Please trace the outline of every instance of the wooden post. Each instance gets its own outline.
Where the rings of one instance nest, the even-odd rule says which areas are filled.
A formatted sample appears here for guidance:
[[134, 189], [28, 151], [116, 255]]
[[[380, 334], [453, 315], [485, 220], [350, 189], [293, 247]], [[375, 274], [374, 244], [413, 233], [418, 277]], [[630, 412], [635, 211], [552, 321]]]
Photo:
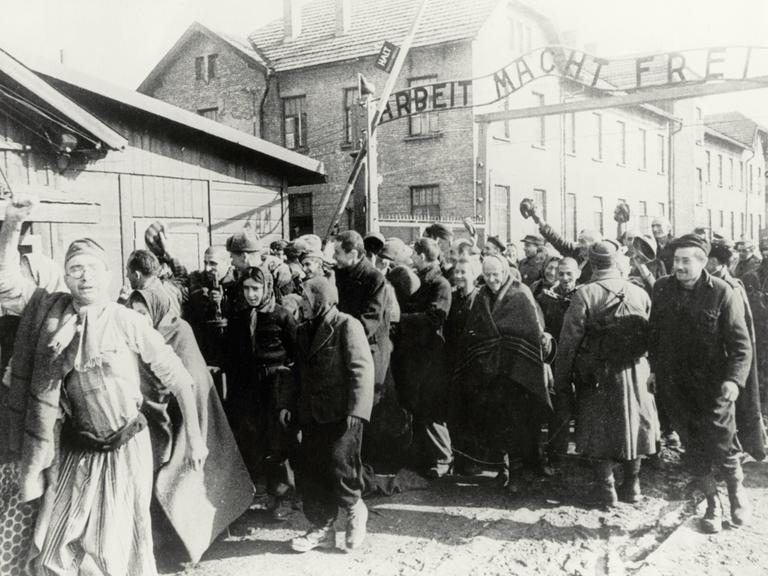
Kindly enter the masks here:
[[369, 97], [366, 103], [368, 129], [366, 136], [368, 153], [367, 154], [367, 185], [366, 228], [365, 226], [366, 233], [379, 232], [379, 210], [378, 179], [379, 177], [377, 163], [378, 157], [376, 132], [370, 128], [373, 124], [376, 113], [376, 107], [372, 98]]

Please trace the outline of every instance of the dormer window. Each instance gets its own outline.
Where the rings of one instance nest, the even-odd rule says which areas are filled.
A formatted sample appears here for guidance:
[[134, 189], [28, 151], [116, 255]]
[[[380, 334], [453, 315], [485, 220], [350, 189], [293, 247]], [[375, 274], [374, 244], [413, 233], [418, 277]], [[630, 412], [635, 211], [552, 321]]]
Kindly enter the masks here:
[[210, 54], [206, 56], [200, 56], [195, 58], [195, 76], [196, 80], [200, 80], [209, 81], [217, 77], [217, 66], [218, 54]]

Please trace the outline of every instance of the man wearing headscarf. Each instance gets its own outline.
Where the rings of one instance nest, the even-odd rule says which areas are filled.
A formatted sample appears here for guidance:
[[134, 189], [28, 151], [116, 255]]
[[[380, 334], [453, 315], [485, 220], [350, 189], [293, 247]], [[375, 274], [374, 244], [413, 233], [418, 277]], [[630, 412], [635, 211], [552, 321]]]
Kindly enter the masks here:
[[304, 321], [298, 329], [295, 362], [295, 388], [284, 390], [279, 401], [281, 423], [286, 427], [294, 421], [301, 429], [302, 437], [297, 474], [297, 482], [303, 498], [303, 510], [312, 527], [305, 535], [292, 539], [291, 546], [294, 551], [306, 552], [315, 548], [335, 548], [335, 534], [333, 526], [340, 508], [347, 510], [346, 545], [348, 549], [359, 548], [365, 536], [368, 511], [361, 497], [363, 485], [361, 455], [363, 427], [370, 417], [374, 393], [373, 360], [361, 322], [337, 309], [338, 297], [336, 289], [326, 278], [316, 277], [305, 282], [302, 303]]
[[[569, 400], [572, 393], [572, 382], [579, 381], [576, 390], [577, 412], [576, 447], [578, 452], [593, 460], [597, 484], [592, 499], [594, 504], [614, 506], [618, 499], [635, 504], [640, 498], [639, 476], [641, 457], [655, 453], [660, 430], [653, 397], [647, 385], [650, 372], [646, 358], [647, 343], [645, 330], [625, 334], [626, 350], [634, 350], [624, 358], [608, 357], [602, 339], [615, 337], [604, 328], [607, 323], [616, 322], [619, 305], [623, 314], [632, 314], [647, 321], [650, 313], [651, 300], [644, 290], [622, 278], [616, 266], [617, 248], [606, 240], [592, 244], [589, 255], [593, 271], [592, 281], [576, 290], [566, 313], [559, 339], [555, 373], [556, 426], [564, 429], [556, 436], [563, 439], [571, 417]], [[625, 480], [616, 493], [613, 469], [617, 461], [623, 464]]]
[[[3, 442], [20, 455], [19, 484], [23, 503], [42, 498], [27, 569], [32, 575], [78, 573], [97, 565], [110, 574], [156, 574], [149, 514], [153, 465], [151, 446], [145, 419], [138, 410], [142, 402], [138, 361], [147, 362], [162, 388], [175, 394], [185, 421], [187, 462], [199, 470], [206, 454], [192, 392], [192, 378], [161, 336], [136, 313], [111, 301], [109, 290], [111, 275], [105, 250], [96, 242], [85, 237], [70, 244], [65, 257], [65, 281], [69, 292], [47, 292], [20, 274], [17, 246], [21, 224], [34, 207], [34, 200], [15, 200], [8, 205], [0, 237], [0, 303], [22, 315], [16, 342], [11, 380], [2, 421]], [[56, 425], [63, 413], [63, 425]]]
[[456, 421], [460, 438], [476, 438], [475, 443], [497, 452], [509, 454], [509, 466], [500, 471], [499, 478], [513, 492], [518, 492], [522, 479], [531, 480], [534, 474], [545, 472], [538, 444], [541, 425], [551, 409], [547, 386], [542, 343], [545, 339], [537, 305], [529, 289], [518, 278], [511, 276], [509, 265], [502, 255], [486, 254], [482, 268], [485, 282], [475, 298], [458, 341], [459, 356], [455, 362], [452, 376], [459, 390]]
[[659, 280], [654, 284], [649, 357], [658, 392], [662, 396], [670, 416], [686, 447], [686, 458], [690, 459], [693, 473], [707, 500], [707, 510], [701, 521], [702, 529], [707, 532], [719, 532], [722, 527], [722, 508], [717, 494], [716, 473], [726, 478], [731, 506], [731, 518], [736, 525], [743, 525], [749, 521], [751, 509], [747, 494], [742, 484], [743, 474], [740, 458], [741, 448], [737, 436], [735, 401], [744, 388], [752, 366], [752, 348], [743, 303], [727, 283], [710, 275], [705, 269], [710, 248], [709, 241], [694, 234], [688, 234], [674, 240], [674, 273]]

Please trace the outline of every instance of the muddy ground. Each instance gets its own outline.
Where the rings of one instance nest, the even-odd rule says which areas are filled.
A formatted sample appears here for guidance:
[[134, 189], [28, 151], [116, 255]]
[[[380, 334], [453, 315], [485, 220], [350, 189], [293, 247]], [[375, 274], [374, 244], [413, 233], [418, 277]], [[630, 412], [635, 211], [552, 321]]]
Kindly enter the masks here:
[[[366, 500], [369, 508], [368, 538], [361, 549], [349, 554], [342, 551], [314, 551], [301, 555], [290, 552], [288, 541], [308, 527], [301, 511], [294, 511], [284, 522], [272, 522], [264, 510], [265, 498], [260, 496], [251, 510], [233, 528], [233, 532], [216, 542], [198, 565], [175, 566], [160, 558], [162, 573], [188, 576], [261, 575], [297, 576], [302, 575], [342, 576], [481, 575], [557, 575], [580, 576], [653, 575], [700, 576], [768, 574], [768, 464], [748, 463], [747, 485], [756, 510], [755, 521], [747, 528], [726, 527], [722, 533], [712, 537], [698, 532], [695, 521], [697, 495], [688, 488], [688, 478], [675, 453], [666, 453], [660, 467], [645, 466], [642, 473], [644, 496], [638, 505], [620, 504], [616, 509], [592, 509], [582, 502], [592, 476], [586, 462], [571, 459], [554, 478], [537, 481], [522, 495], [512, 496], [497, 488], [492, 472], [469, 476], [450, 476], [431, 482], [428, 489]], [[337, 544], [344, 546], [343, 517], [337, 523]], [[722, 486], [723, 500], [727, 512], [727, 497]]]

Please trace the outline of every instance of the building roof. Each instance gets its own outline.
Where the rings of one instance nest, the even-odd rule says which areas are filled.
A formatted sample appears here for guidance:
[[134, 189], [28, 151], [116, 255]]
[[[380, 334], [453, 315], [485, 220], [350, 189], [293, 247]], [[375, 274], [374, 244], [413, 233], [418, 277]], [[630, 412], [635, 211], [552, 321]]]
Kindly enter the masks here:
[[237, 55], [243, 58], [248, 63], [264, 69], [269, 68], [265, 58], [256, 51], [245, 38], [241, 39], [213, 30], [198, 22], [193, 22], [171, 48], [153, 68], [137, 89], [139, 92], [147, 94], [152, 92], [156, 83], [160, 80], [167, 69], [179, 56], [185, 52], [185, 48], [189, 40], [196, 34], [201, 34], [212, 40], [222, 41], [231, 47]]
[[54, 111], [59, 113], [106, 145], [109, 149], [118, 150], [122, 149], [127, 145], [127, 141], [110, 127], [73, 101], [50, 85], [17, 59], [4, 50], [0, 49], [0, 71], [30, 93], [37, 97]]
[[260, 158], [276, 164], [286, 175], [289, 185], [297, 185], [322, 183], [326, 181], [323, 163], [310, 157], [294, 152], [275, 144], [151, 97], [104, 81], [51, 62], [38, 61], [30, 65], [35, 72], [53, 80], [55, 84], [62, 83], [96, 95], [130, 108], [142, 111], [156, 117], [213, 138], [233, 144], [256, 154], [255, 160]]
[[758, 132], [768, 135], [768, 129], [741, 113], [736, 111], [731, 111], [722, 113], [707, 115], [704, 118], [704, 123], [707, 128], [724, 135], [737, 143], [749, 148], [753, 147], [755, 135]]
[[[349, 32], [339, 35], [335, 35], [335, 0], [315, 0], [301, 6], [301, 33], [294, 39], [284, 39], [283, 18], [273, 21], [249, 35], [251, 44], [267, 58], [274, 70], [281, 71], [346, 60], [377, 54], [385, 40], [400, 45], [408, 33], [420, 3], [413, 0], [350, 0], [351, 22]], [[425, 46], [474, 38], [495, 9], [503, 0], [429, 0], [412, 47]], [[512, 3], [540, 21], [553, 37], [554, 31], [549, 21], [523, 3]]]

